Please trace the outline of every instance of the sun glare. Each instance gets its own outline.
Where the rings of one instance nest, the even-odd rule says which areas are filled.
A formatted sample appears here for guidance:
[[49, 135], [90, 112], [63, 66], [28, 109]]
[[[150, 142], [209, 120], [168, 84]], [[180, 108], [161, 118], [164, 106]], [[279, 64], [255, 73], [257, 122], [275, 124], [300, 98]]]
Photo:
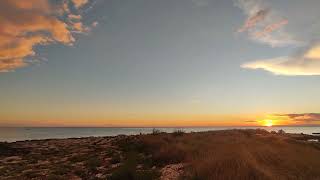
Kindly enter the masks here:
[[266, 119], [268, 120], [264, 120], [264, 126], [271, 127], [273, 125], [273, 121], [270, 119]]

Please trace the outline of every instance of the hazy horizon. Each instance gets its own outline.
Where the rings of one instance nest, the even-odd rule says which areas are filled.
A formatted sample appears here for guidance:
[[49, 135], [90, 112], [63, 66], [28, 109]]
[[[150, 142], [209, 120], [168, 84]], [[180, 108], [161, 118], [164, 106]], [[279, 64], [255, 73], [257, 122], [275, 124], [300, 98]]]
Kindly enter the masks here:
[[[233, 127], [235, 128], [240, 127], [254, 127], [252, 128], [266, 127], [265, 125], [261, 125], [253, 126], [254, 125], [248, 126], [241, 125], [237, 126], [0, 126], [0, 128], [156, 128], [154, 129], [161, 128], [213, 128], [218, 127], [216, 128]], [[310, 124], [306, 125], [302, 124], [303, 125], [274, 125], [271, 127], [320, 127], [320, 125], [316, 124]]]

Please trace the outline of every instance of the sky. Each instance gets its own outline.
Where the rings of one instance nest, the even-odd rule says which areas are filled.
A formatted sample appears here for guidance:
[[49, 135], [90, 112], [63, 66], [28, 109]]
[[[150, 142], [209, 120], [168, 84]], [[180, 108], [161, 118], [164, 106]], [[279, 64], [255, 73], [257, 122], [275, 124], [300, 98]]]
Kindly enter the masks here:
[[136, 127], [149, 126], [251, 126], [272, 124], [277, 125], [320, 125], [320, 82], [320, 10], [320, 1], [314, 0], [152, 0], [1, 0], [0, 8], [0, 126], [132, 126]]

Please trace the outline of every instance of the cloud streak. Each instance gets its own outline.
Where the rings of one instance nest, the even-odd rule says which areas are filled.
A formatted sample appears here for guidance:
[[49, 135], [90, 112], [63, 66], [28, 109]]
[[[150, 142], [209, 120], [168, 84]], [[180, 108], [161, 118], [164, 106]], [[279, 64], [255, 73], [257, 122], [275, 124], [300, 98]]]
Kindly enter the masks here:
[[72, 1], [76, 8], [80, 8], [89, 2], [88, 1], [88, 0], [72, 0]]
[[238, 28], [238, 32], [241, 32], [248, 31], [253, 28], [256, 27], [256, 26], [258, 23], [263, 21], [267, 15], [269, 11], [270, 10], [264, 9], [262, 9], [258, 11], [252, 15], [249, 15], [249, 16], [242, 27], [239, 30]]
[[294, 55], [286, 57], [280, 57], [268, 59], [258, 60], [246, 63], [241, 65], [242, 68], [253, 69], [262, 69], [266, 71], [272, 72], [273, 74], [280, 75], [292, 76], [303, 75], [320, 75], [320, 44], [314, 44], [297, 55]]
[[263, 36], [266, 36], [274, 31], [278, 30], [279, 29], [283, 26], [287, 24], [288, 24], [288, 20], [287, 19], [283, 19], [285, 20], [282, 20], [273, 24], [271, 24], [267, 26], [260, 32], [256, 32], [255, 34], [256, 38], [259, 38]]
[[267, 44], [273, 47], [278, 47], [290, 45], [295, 44], [301, 43], [295, 39], [293, 35], [286, 31], [285, 28], [289, 21], [285, 18], [280, 16], [279, 13], [264, 3], [267, 1], [257, 0], [234, 0], [235, 6], [236, 6], [243, 10], [247, 17], [243, 25], [239, 28], [237, 32], [242, 33], [246, 33], [251, 40], [264, 44]]
[[[310, 12], [310, 16], [303, 16], [300, 14], [296, 14], [296, 9], [290, 9], [290, 5], [288, 5], [286, 10], [282, 10], [292, 19], [290, 23], [287, 17], [286, 19], [279, 10], [275, 8], [276, 3], [270, 5], [271, 1], [255, 0], [235, 0], [235, 5], [243, 10], [244, 14], [246, 14], [247, 18], [243, 26], [237, 31], [243, 33], [247, 33], [248, 37], [253, 41], [269, 45], [273, 47], [280, 47], [289, 46], [296, 48], [296, 53], [278, 57], [273, 57], [265, 59], [259, 59], [247, 62], [241, 65], [242, 68], [251, 69], [261, 69], [277, 75], [296, 76], [303, 76], [320, 75], [320, 42], [317, 38], [317, 34], [313, 33], [319, 31], [319, 25], [315, 24], [315, 17], [319, 16], [319, 12]], [[305, 7], [314, 6], [320, 5], [316, 3], [312, 3]], [[288, 27], [290, 27], [290, 31], [288, 31]]]
[[285, 118], [289, 120], [293, 121], [297, 123], [304, 123], [308, 124], [311, 123], [315, 123], [320, 122], [320, 113], [303, 113], [299, 114], [275, 114], [274, 117], [283, 118]]
[[[72, 45], [75, 41], [73, 34], [75, 32], [83, 33], [89, 30], [86, 26], [82, 24], [81, 15], [77, 12], [86, 1], [82, 1], [82, 4], [78, 2], [63, 1], [59, 3], [52, 4], [50, 0], [30, 0], [26, 1], [16, 0], [2, 0], [0, 3], [0, 15], [1, 19], [0, 24], [0, 72], [9, 72], [29, 65], [28, 58], [34, 58], [36, 54], [34, 47], [41, 45], [48, 45], [54, 43], [60, 43], [66, 45]], [[70, 6], [74, 6], [73, 11], [70, 10]]]

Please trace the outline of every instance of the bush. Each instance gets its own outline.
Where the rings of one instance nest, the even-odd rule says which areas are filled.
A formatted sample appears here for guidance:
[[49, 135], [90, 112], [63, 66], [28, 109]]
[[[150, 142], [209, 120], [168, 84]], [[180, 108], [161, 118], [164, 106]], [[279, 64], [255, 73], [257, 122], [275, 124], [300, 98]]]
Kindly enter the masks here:
[[127, 138], [120, 139], [117, 143], [117, 144], [123, 152], [127, 153], [128, 152], [143, 152], [147, 149], [146, 148], [145, 144], [144, 144], [139, 140], [134, 137], [125, 137]]
[[58, 175], [53, 174], [49, 174], [51, 175], [48, 175], [47, 180], [59, 180], [63, 179], [63, 177]]
[[86, 164], [89, 170], [93, 171], [97, 170], [95, 169], [101, 165], [101, 162], [99, 158], [95, 156], [93, 156], [89, 158]]
[[0, 143], [0, 155], [11, 155], [13, 150], [13, 149], [9, 147], [8, 143]]
[[123, 179], [130, 180], [134, 180], [135, 178], [136, 171], [137, 159], [137, 155], [134, 153], [130, 153], [124, 163], [117, 169], [113, 172], [111, 177], [107, 179], [116, 180], [125, 180]]
[[85, 171], [82, 169], [76, 169], [74, 172], [77, 176], [83, 179], [86, 179], [87, 175], [86, 171]]
[[167, 145], [164, 144], [160, 149], [153, 154], [154, 162], [158, 165], [164, 165], [174, 163], [179, 163], [181, 162], [185, 159], [186, 151], [190, 150], [189, 149], [188, 147], [182, 147], [179, 145], [171, 145], [167, 144]]
[[135, 180], [152, 180], [157, 179], [160, 175], [160, 173], [155, 170], [147, 170], [143, 171], [137, 171], [134, 177], [135, 177]]
[[136, 167], [138, 162], [139, 156], [138, 154], [134, 152], [131, 152], [127, 154], [126, 159], [123, 165], [122, 165], [112, 173], [112, 175], [107, 179], [114, 180], [151, 180], [156, 179], [159, 175], [156, 170], [143, 170], [137, 171]]
[[81, 162], [86, 160], [87, 158], [87, 156], [85, 155], [77, 155], [70, 157], [69, 160], [70, 161], [73, 163]]
[[23, 172], [22, 176], [23, 174], [23, 176], [28, 178], [29, 179], [35, 178], [40, 176], [39, 172], [40, 174], [40, 171], [38, 170], [28, 170], [24, 172]]
[[161, 132], [159, 129], [153, 128], [152, 133], [153, 135], [157, 135], [162, 133]]
[[180, 129], [181, 130], [176, 130], [172, 133], [173, 135], [173, 136], [177, 137], [178, 136], [182, 136], [185, 132], [184, 131]]
[[110, 161], [113, 165], [114, 164], [120, 163], [121, 159], [120, 154], [118, 153], [114, 153]]
[[65, 175], [69, 173], [71, 168], [71, 166], [69, 165], [64, 164], [64, 165], [57, 164], [55, 168], [54, 166], [53, 174], [59, 175], [63, 176], [61, 175]]

